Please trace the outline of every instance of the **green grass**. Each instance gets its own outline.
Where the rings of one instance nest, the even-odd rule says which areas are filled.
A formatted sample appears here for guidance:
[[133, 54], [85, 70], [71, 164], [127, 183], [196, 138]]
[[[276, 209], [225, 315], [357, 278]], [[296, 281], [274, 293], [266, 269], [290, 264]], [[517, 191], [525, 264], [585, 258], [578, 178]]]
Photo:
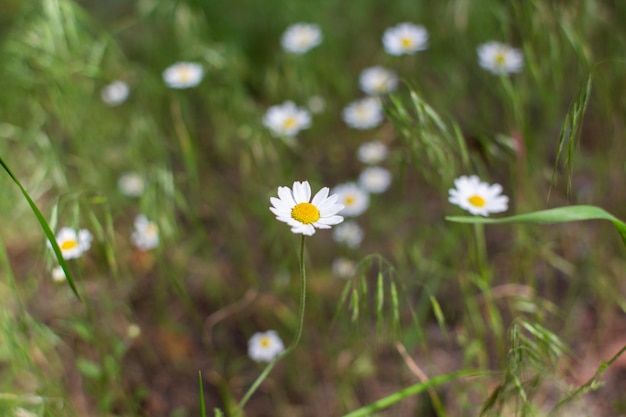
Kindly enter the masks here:
[[[162, 416], [231, 415], [260, 374], [267, 376], [247, 398], [241, 416], [398, 415], [533, 415], [616, 415], [624, 412], [620, 329], [626, 313], [623, 236], [625, 155], [624, 131], [624, 5], [608, 0], [549, 1], [427, 0], [395, 2], [322, 0], [317, 2], [162, 0], [121, 1], [4, 0], [0, 22], [0, 159], [5, 170], [0, 178], [0, 211], [4, 219], [0, 240], [0, 416]], [[367, 212], [355, 219], [365, 232], [364, 243], [353, 249], [334, 243], [331, 231], [321, 230], [307, 240], [302, 259], [299, 239], [267, 209], [278, 187], [308, 179], [314, 190], [356, 180], [364, 165], [354, 156], [362, 142], [382, 140], [391, 151], [382, 165], [394, 175], [390, 190], [372, 197]], [[398, 72], [399, 90], [383, 98], [386, 122], [373, 130], [350, 129], [340, 118], [343, 107], [362, 96], [357, 79], [362, 69], [378, 64]], [[456, 177], [476, 174], [489, 183], [501, 183], [510, 205], [505, 214], [470, 220], [446, 199]], [[290, 100], [303, 107], [313, 95], [325, 99], [325, 111], [313, 115], [312, 126], [290, 141], [273, 137], [261, 121], [268, 107]], [[301, 341], [267, 371], [247, 357], [247, 341], [255, 332], [275, 329], [288, 346], [299, 331], [300, 269], [305, 266], [307, 293]], [[49, 250], [45, 241], [63, 226], [88, 229], [93, 235], [92, 247], [78, 259], [64, 261], [68, 282], [57, 284], [50, 276], [61, 252]], [[491, 40], [506, 42], [524, 52], [524, 69], [518, 74], [498, 77], [478, 67], [476, 46]], [[385, 29], [403, 21], [424, 25], [429, 32], [429, 48], [414, 55], [394, 56], [384, 53], [380, 39]], [[286, 54], [279, 45], [285, 27], [301, 21], [318, 23], [324, 35], [322, 44], [303, 55]], [[177, 61], [198, 61], [206, 72], [196, 88], [175, 91], [163, 84], [162, 71]], [[142, 213], [159, 225], [160, 244], [151, 251], [138, 251], [131, 242], [134, 217]], [[131, 87], [126, 102], [111, 108], [100, 100], [101, 87], [118, 78]], [[147, 187], [138, 199], [123, 195], [116, 184], [121, 174], [131, 171], [142, 174]], [[332, 275], [332, 261], [340, 255], [353, 260], [357, 271], [347, 281]], [[505, 224], [467, 225], [449, 220]], [[602, 404], [601, 412], [583, 404]]]

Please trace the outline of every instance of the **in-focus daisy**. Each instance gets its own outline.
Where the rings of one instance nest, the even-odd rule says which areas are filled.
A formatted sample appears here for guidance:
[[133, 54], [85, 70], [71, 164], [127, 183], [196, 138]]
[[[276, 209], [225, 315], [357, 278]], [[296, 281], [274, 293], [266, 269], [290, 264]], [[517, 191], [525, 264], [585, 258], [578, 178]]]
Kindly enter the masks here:
[[164, 81], [168, 87], [176, 89], [184, 89], [197, 86], [202, 80], [204, 71], [202, 65], [192, 62], [179, 62], [165, 69], [162, 76]]
[[387, 169], [380, 167], [367, 167], [361, 173], [358, 182], [360, 186], [368, 192], [374, 194], [382, 193], [387, 190], [391, 182], [391, 174]]
[[387, 146], [383, 143], [379, 141], [372, 141], [361, 144], [357, 151], [357, 158], [363, 163], [372, 165], [377, 164], [385, 160], [387, 156], [388, 152]]
[[116, 106], [124, 102], [127, 98], [129, 94], [129, 88], [127, 84], [123, 81], [117, 80], [103, 87], [101, 91], [101, 98], [104, 103], [110, 106]]
[[296, 54], [303, 54], [322, 43], [322, 32], [318, 25], [305, 23], [297, 23], [288, 27], [281, 37], [281, 46], [288, 52]]
[[271, 197], [270, 199], [272, 206], [270, 210], [275, 214], [277, 219], [290, 225], [293, 233], [311, 236], [315, 233], [315, 229], [328, 229], [333, 225], [340, 224], [343, 220], [342, 216], [336, 215], [345, 207], [341, 204], [337, 203], [338, 196], [334, 195], [329, 195], [329, 187], [324, 187], [316, 193], [311, 201], [311, 189], [308, 181], [299, 182], [295, 181], [291, 190], [289, 187], [278, 187], [278, 194], [279, 198]]
[[397, 55], [410, 54], [427, 49], [428, 45], [428, 32], [423, 26], [410, 23], [401, 23], [385, 30], [382, 40], [385, 51], [392, 55]]
[[138, 197], [142, 195], [144, 191], [145, 187], [145, 182], [143, 176], [136, 172], [125, 172], [118, 180], [118, 187], [121, 193], [129, 197]]
[[138, 249], [146, 251], [157, 247], [159, 243], [159, 229], [155, 222], [148, 220], [144, 214], [136, 216], [134, 223], [134, 230], [131, 236], [132, 242]]
[[298, 107], [291, 101], [287, 101], [280, 105], [271, 106], [266, 112], [263, 119], [263, 124], [268, 127], [274, 136], [282, 137], [294, 137], [302, 130], [311, 126], [311, 118], [310, 114], [307, 110]]
[[481, 44], [477, 49], [479, 64], [481, 67], [497, 75], [503, 75], [520, 72], [523, 66], [524, 61], [521, 51], [506, 44], [494, 41]]
[[248, 354], [250, 358], [257, 362], [270, 362], [284, 351], [284, 346], [282, 341], [275, 330], [271, 330], [264, 332], [257, 332], [248, 340]]
[[381, 102], [377, 97], [368, 97], [352, 102], [342, 110], [342, 117], [345, 123], [352, 128], [364, 130], [376, 127], [382, 123], [384, 119]]
[[359, 247], [363, 239], [364, 232], [362, 228], [354, 221], [348, 221], [339, 225], [333, 229], [333, 239], [337, 242], [345, 245], [353, 249]]
[[396, 73], [381, 66], [374, 66], [376, 67], [365, 68], [361, 73], [359, 77], [359, 84], [363, 92], [369, 95], [379, 95], [388, 93], [393, 91], [397, 88], [398, 80]]
[[[81, 229], [77, 231], [74, 228], [64, 227], [59, 230], [56, 236], [56, 240], [59, 247], [60, 247], [63, 258], [67, 260], [80, 257], [84, 252], [90, 249], [93, 236], [87, 229]], [[51, 248], [52, 246], [49, 241], [47, 245]]]
[[501, 185], [497, 184], [490, 185], [485, 182], [481, 182], [477, 176], [473, 175], [471, 176], [461, 176], [454, 181], [456, 188], [449, 190], [449, 202], [456, 205], [466, 210], [475, 215], [487, 216], [491, 213], [505, 212], [508, 208], [508, 196], [501, 195], [502, 191]]
[[364, 212], [369, 206], [369, 194], [357, 184], [352, 182], [337, 185], [332, 191], [336, 196], [337, 194], [339, 203], [345, 206], [340, 213], [345, 216], [358, 216]]
[[355, 262], [347, 258], [343, 257], [339, 257], [334, 259], [332, 263], [332, 271], [334, 276], [345, 279], [349, 278], [353, 276], [356, 270], [356, 266]]

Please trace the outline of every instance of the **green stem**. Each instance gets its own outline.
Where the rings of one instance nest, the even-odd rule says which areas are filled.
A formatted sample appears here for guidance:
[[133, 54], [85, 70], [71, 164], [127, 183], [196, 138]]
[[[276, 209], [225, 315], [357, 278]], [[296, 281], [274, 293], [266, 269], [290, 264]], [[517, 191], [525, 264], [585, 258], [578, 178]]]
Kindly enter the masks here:
[[232, 417], [238, 416], [242, 411], [244, 406], [260, 385], [267, 377], [277, 362], [278, 362], [288, 355], [296, 348], [300, 341], [302, 334], [304, 323], [304, 319], [306, 299], [306, 278], [304, 256], [304, 249], [305, 235], [302, 234], [300, 246], [300, 269], [301, 281], [300, 302], [298, 318], [298, 325], [294, 339], [287, 349], [270, 362], [250, 387], [232, 414]]

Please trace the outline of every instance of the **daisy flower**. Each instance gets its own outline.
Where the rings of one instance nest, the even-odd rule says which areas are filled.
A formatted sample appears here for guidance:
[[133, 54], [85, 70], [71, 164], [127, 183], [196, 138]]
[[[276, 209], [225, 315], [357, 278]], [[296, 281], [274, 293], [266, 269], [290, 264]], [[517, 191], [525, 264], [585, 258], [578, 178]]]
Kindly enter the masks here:
[[303, 54], [322, 43], [322, 32], [318, 25], [305, 23], [297, 23], [288, 27], [281, 37], [281, 44], [284, 50], [291, 53], [298, 54]]
[[340, 224], [343, 220], [342, 216], [336, 215], [344, 208], [343, 204], [337, 204], [338, 196], [334, 195], [329, 195], [329, 188], [325, 187], [318, 191], [311, 201], [311, 189], [308, 181], [299, 182], [295, 181], [291, 190], [289, 187], [278, 187], [278, 194], [279, 198], [271, 197], [270, 199], [272, 206], [270, 209], [276, 216], [278, 220], [286, 223], [290, 226], [293, 233], [311, 236], [315, 233], [315, 229], [328, 229], [333, 225]]
[[57, 265], [52, 269], [51, 274], [53, 281], [58, 283], [63, 282], [66, 280], [66, 275], [64, 271], [60, 265]]
[[362, 241], [364, 233], [362, 228], [354, 221], [348, 221], [339, 225], [333, 229], [332, 235], [335, 242], [339, 243], [344, 244], [348, 247], [353, 249], [358, 248]]
[[268, 127], [274, 136], [293, 137], [297, 135], [302, 130], [310, 127], [311, 123], [311, 118], [310, 113], [306, 110], [298, 107], [291, 101], [287, 101], [280, 105], [271, 106], [266, 112], [263, 119], [263, 124]]
[[313, 113], [317, 114], [321, 113], [325, 110], [326, 106], [326, 102], [323, 97], [319, 96], [311, 96], [307, 101], [307, 106], [309, 110]]
[[143, 176], [138, 173], [134, 172], [127, 172], [122, 175], [118, 180], [118, 187], [121, 193], [129, 197], [138, 197], [142, 195], [145, 188], [145, 184]]
[[428, 31], [422, 26], [409, 23], [401, 23], [393, 27], [386, 29], [383, 35], [382, 41], [385, 51], [392, 55], [397, 55], [410, 54], [427, 49], [428, 45]]
[[200, 64], [192, 62], [178, 62], [165, 69], [162, 75], [164, 81], [168, 87], [175, 89], [184, 89], [197, 86], [202, 81], [203, 75], [203, 68]]
[[248, 354], [250, 358], [257, 362], [270, 362], [284, 351], [284, 346], [282, 341], [275, 330], [271, 330], [264, 332], [257, 332], [248, 340]]
[[369, 207], [369, 194], [355, 183], [351, 182], [348, 183], [340, 184], [333, 189], [333, 194], [337, 194], [339, 203], [345, 206], [340, 213], [345, 216], [358, 216], [364, 212]]
[[481, 44], [477, 49], [478, 57], [480, 66], [490, 72], [497, 75], [505, 75], [520, 72], [523, 66], [523, 56], [520, 50], [514, 48], [506, 44], [494, 41]]
[[380, 194], [387, 190], [391, 183], [391, 174], [386, 168], [372, 166], [365, 169], [360, 174], [358, 182], [360, 186], [368, 192], [374, 194]]
[[384, 119], [381, 102], [378, 98], [372, 97], [369, 97], [352, 102], [342, 110], [342, 117], [345, 123], [349, 126], [356, 129], [364, 130], [376, 127], [382, 123]]
[[381, 66], [374, 66], [376, 67], [365, 68], [361, 73], [359, 77], [359, 84], [363, 92], [369, 95], [379, 95], [388, 93], [393, 91], [397, 88], [398, 80], [396, 73]]
[[474, 175], [470, 176], [461, 176], [454, 181], [456, 188], [449, 190], [449, 202], [458, 206], [474, 215], [488, 216], [491, 213], [505, 212], [508, 208], [508, 196], [501, 195], [502, 191], [501, 185], [497, 184], [490, 185], [485, 182], [481, 182], [477, 176]]
[[346, 279], [352, 277], [356, 270], [356, 266], [355, 262], [347, 258], [343, 257], [339, 257], [334, 259], [332, 263], [332, 270], [333, 274], [337, 277]]
[[123, 103], [127, 98], [129, 94], [129, 88], [127, 84], [123, 81], [117, 80], [103, 87], [101, 91], [101, 98], [103, 102], [109, 106], [116, 106]]
[[357, 158], [363, 163], [373, 165], [381, 162], [385, 160], [387, 156], [388, 152], [387, 146], [383, 143], [379, 141], [372, 141], [361, 144], [357, 151]]
[[[86, 251], [90, 249], [93, 236], [87, 229], [81, 229], [77, 231], [74, 228], [64, 227], [59, 230], [56, 236], [56, 240], [64, 259], [68, 260], [78, 258]], [[48, 247], [52, 248], [52, 245], [48, 241]]]
[[136, 217], [134, 223], [134, 230], [131, 236], [133, 244], [139, 249], [145, 251], [156, 248], [159, 243], [159, 230], [157, 224], [148, 220], [146, 216], [142, 214]]

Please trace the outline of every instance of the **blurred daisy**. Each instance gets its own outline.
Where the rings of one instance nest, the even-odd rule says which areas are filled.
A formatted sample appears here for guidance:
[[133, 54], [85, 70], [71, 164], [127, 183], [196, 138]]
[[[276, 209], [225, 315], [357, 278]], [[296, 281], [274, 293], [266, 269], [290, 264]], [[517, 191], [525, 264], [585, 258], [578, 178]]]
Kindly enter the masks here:
[[380, 66], [374, 66], [376, 67], [365, 68], [361, 73], [359, 77], [359, 84], [363, 92], [369, 95], [379, 95], [388, 93], [393, 91], [397, 88], [398, 80], [396, 73]]
[[361, 172], [358, 182], [361, 187], [370, 193], [375, 194], [382, 193], [387, 190], [391, 182], [391, 174], [387, 169], [380, 167], [368, 167]]
[[288, 52], [296, 54], [303, 54], [322, 43], [322, 32], [317, 24], [298, 23], [288, 27], [281, 37], [281, 46]]
[[311, 126], [311, 118], [310, 113], [306, 110], [298, 107], [291, 101], [287, 101], [280, 105], [271, 106], [264, 115], [263, 124], [270, 129], [274, 136], [294, 137], [302, 130]]
[[348, 221], [339, 225], [333, 229], [332, 235], [335, 242], [346, 245], [348, 247], [353, 249], [358, 248], [362, 241], [364, 233], [362, 228], [354, 221]]
[[183, 89], [197, 86], [202, 81], [203, 75], [203, 68], [200, 64], [192, 62], [179, 62], [165, 69], [162, 76], [164, 81], [168, 87], [176, 89]]
[[449, 190], [449, 202], [458, 206], [474, 215], [488, 216], [491, 213], [505, 212], [508, 208], [508, 197], [501, 195], [502, 191], [501, 185], [497, 184], [490, 185], [485, 182], [481, 182], [477, 176], [474, 175], [470, 176], [461, 176], [454, 181], [456, 188]]
[[512, 73], [520, 72], [523, 66], [523, 56], [521, 51], [510, 46], [496, 41], [492, 41], [480, 45], [477, 49], [479, 64], [481, 67], [497, 75], [504, 75]]
[[328, 229], [333, 225], [340, 224], [343, 220], [342, 216], [336, 215], [344, 208], [343, 204], [337, 204], [338, 196], [334, 195], [329, 195], [329, 187], [324, 187], [311, 199], [311, 189], [307, 180], [302, 182], [294, 182], [292, 190], [287, 187], [278, 187], [278, 194], [279, 198], [271, 197], [270, 199], [272, 206], [270, 209], [276, 216], [278, 220], [286, 223], [290, 226], [293, 233], [311, 236], [315, 233], [315, 228], [322, 229]]
[[333, 189], [333, 194], [338, 195], [338, 202], [344, 206], [346, 206], [339, 212], [343, 215], [348, 216], [358, 216], [364, 212], [369, 207], [369, 194], [355, 183], [351, 182], [348, 183], [340, 184]]
[[104, 103], [110, 106], [116, 106], [124, 102], [127, 98], [129, 94], [129, 88], [127, 84], [123, 81], [117, 80], [103, 87], [101, 91], [101, 98]]
[[307, 101], [307, 106], [310, 111], [315, 114], [320, 113], [324, 111], [326, 107], [326, 103], [323, 97], [319, 96], [311, 96]]
[[157, 224], [148, 220], [144, 214], [136, 216], [134, 223], [134, 230], [131, 236], [132, 242], [139, 249], [145, 251], [156, 248], [159, 243], [159, 230]]
[[[63, 258], [67, 260], [80, 257], [84, 252], [90, 249], [93, 236], [88, 230], [84, 229], [77, 230], [67, 227], [65, 227], [60, 229], [56, 236], [56, 240], [59, 247], [60, 247]], [[48, 247], [52, 248], [52, 245], [48, 241]]]
[[381, 102], [378, 98], [372, 97], [369, 97], [352, 102], [342, 110], [342, 117], [345, 123], [352, 128], [364, 130], [375, 127], [381, 124], [384, 119]]
[[428, 45], [428, 31], [422, 26], [409, 23], [402, 23], [385, 30], [382, 40], [385, 51], [392, 55], [397, 55], [410, 54], [427, 49]]
[[257, 362], [270, 362], [284, 351], [284, 346], [282, 341], [275, 330], [271, 330], [264, 332], [257, 332], [248, 340], [248, 354], [250, 358]]
[[383, 143], [379, 141], [371, 141], [362, 144], [357, 151], [357, 157], [362, 163], [369, 164], [376, 164], [381, 162], [385, 160], [387, 156], [388, 152], [387, 146]]
[[51, 274], [53, 281], [59, 283], [64, 282], [66, 279], [66, 275], [64, 271], [60, 265], [58, 265], [52, 269]]
[[343, 278], [345, 279], [349, 278], [353, 276], [356, 270], [356, 266], [355, 262], [347, 258], [343, 257], [339, 257], [334, 259], [332, 263], [332, 271], [335, 276], [339, 278]]
[[142, 195], [145, 188], [145, 184], [143, 176], [135, 172], [127, 172], [122, 175], [118, 180], [118, 187], [121, 193], [129, 197], [138, 197]]
[[128, 325], [126, 332], [127, 337], [130, 339], [134, 339], [138, 338], [141, 334], [141, 327], [138, 325], [134, 323]]

